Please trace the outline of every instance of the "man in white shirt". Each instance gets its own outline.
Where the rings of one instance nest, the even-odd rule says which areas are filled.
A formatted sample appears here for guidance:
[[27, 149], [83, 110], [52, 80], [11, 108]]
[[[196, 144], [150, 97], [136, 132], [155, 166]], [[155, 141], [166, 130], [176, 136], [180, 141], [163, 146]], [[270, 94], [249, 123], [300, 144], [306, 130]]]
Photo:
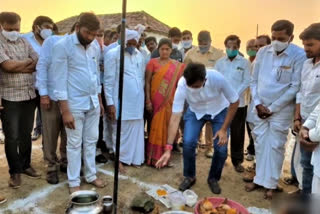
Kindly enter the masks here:
[[214, 70], [207, 70], [203, 64], [194, 63], [190, 63], [185, 70], [183, 76], [179, 81], [174, 100], [171, 117], [168, 129], [168, 141], [165, 151], [160, 160], [156, 163], [156, 167], [159, 168], [166, 166], [171, 156], [172, 146], [177, 132], [184, 108], [185, 100], [190, 105], [184, 115], [183, 156], [184, 171], [183, 173], [185, 178], [178, 188], [182, 191], [190, 188], [196, 181], [196, 157], [195, 152], [197, 145], [200, 132], [202, 128], [207, 122], [211, 122], [211, 126], [214, 136], [214, 154], [212, 158], [212, 163], [208, 178], [208, 183], [211, 190], [214, 194], [221, 194], [221, 189], [218, 182], [220, 180], [225, 161], [227, 158], [228, 128], [237, 110], [239, 103], [239, 97], [236, 92], [220, 73]]
[[226, 38], [224, 42], [226, 49], [227, 56], [225, 56], [218, 60], [214, 68], [223, 75], [227, 81], [233, 88], [237, 93], [240, 101], [237, 112], [230, 126], [231, 144], [231, 157], [233, 165], [236, 171], [240, 173], [244, 172], [244, 168], [242, 165], [244, 158], [244, 148], [245, 126], [247, 111], [247, 106], [245, 102], [245, 92], [249, 86], [250, 80], [250, 62], [246, 59], [239, 55], [239, 50], [241, 41], [237, 35], [231, 35]]
[[56, 184], [59, 182], [58, 171], [59, 162], [56, 153], [59, 134], [61, 135], [60, 146], [60, 169], [63, 173], [67, 171], [67, 164], [66, 145], [67, 141], [66, 134], [58, 104], [57, 99], [54, 95], [53, 90], [54, 84], [53, 82], [55, 74], [55, 70], [52, 70], [52, 54], [53, 46], [64, 37], [62, 36], [52, 36], [45, 40], [42, 46], [39, 59], [36, 68], [36, 86], [38, 89], [40, 97], [40, 101], [41, 113], [43, 129], [43, 145], [44, 159], [48, 162], [47, 175], [46, 179], [48, 183], [52, 184]]
[[[53, 23], [52, 19], [46, 16], [38, 16], [34, 21], [32, 27], [32, 32], [23, 35], [23, 36], [30, 44], [37, 53], [39, 55], [40, 55], [41, 47], [45, 39], [52, 35], [53, 33], [54, 21]], [[42, 132], [42, 126], [40, 106], [40, 98], [38, 94], [39, 92], [40, 91], [36, 90], [37, 96], [37, 108], [36, 125], [33, 132], [32, 140], [36, 140], [41, 136]]]
[[285, 145], [287, 138], [289, 128], [291, 124], [295, 106], [295, 98], [296, 94], [299, 90], [301, 73], [303, 62], [306, 58], [303, 50], [290, 42], [293, 40], [293, 32], [294, 26], [290, 21], [284, 20], [279, 20], [273, 24], [271, 28], [272, 34], [272, 44], [260, 49], [256, 56], [251, 87], [251, 91], [256, 111], [253, 133], [255, 137], [256, 161], [256, 175], [253, 183], [246, 185], [246, 191], [250, 192], [257, 188], [262, 186], [266, 189], [265, 196], [266, 199], [271, 199], [274, 190], [277, 186], [281, 171], [284, 157]]
[[95, 162], [96, 146], [98, 138], [98, 130], [100, 113], [104, 112], [100, 94], [101, 93], [99, 63], [99, 53], [96, 48], [96, 46], [91, 44], [96, 37], [97, 33], [100, 28], [100, 23], [97, 17], [92, 13], [82, 13], [79, 17], [78, 23], [76, 25], [76, 32], [62, 39], [54, 46], [52, 54], [52, 69], [56, 72], [54, 80], [54, 95], [58, 100], [63, 122], [66, 128], [67, 138], [67, 149], [68, 167], [67, 171], [69, 184], [69, 189], [70, 193], [80, 190], [80, 177], [81, 161], [83, 158], [84, 166], [84, 174], [86, 182], [90, 183], [99, 188], [105, 187], [105, 183], [96, 176], [96, 166]]
[[[145, 66], [145, 61], [143, 55], [136, 48], [140, 36], [137, 31], [126, 29], [125, 53], [124, 66], [124, 78], [122, 118], [120, 156], [120, 171], [125, 172], [122, 163], [129, 165], [139, 166], [144, 163], [144, 122], [143, 118], [144, 108], [144, 88]], [[118, 119], [119, 111], [118, 88], [119, 90], [120, 52], [120, 46], [107, 53], [104, 57], [105, 62], [104, 87], [107, 105], [107, 113], [109, 120], [113, 122], [112, 139], [115, 152], [116, 136], [116, 125], [115, 121]]]
[[319, 144], [320, 140], [320, 103], [319, 103], [312, 113], [309, 116], [301, 129], [299, 137], [301, 146], [307, 151], [312, 153], [311, 164], [313, 165], [313, 169], [312, 190], [312, 194], [320, 194], [320, 148]]
[[[294, 122], [295, 126], [294, 127], [297, 134], [300, 130], [301, 126], [306, 120], [309, 116], [311, 112], [315, 109], [320, 100], [320, 35], [318, 34], [320, 31], [320, 23], [314, 24], [305, 29], [300, 35], [300, 39], [302, 39], [304, 46], [306, 54], [309, 59], [304, 62], [301, 74], [301, 85], [299, 93], [297, 95], [297, 100], [295, 117]], [[300, 147], [301, 155], [301, 166], [303, 167], [302, 182], [302, 193], [306, 194], [310, 194], [312, 189], [313, 167], [311, 163], [312, 152], [306, 150], [302, 147]]]

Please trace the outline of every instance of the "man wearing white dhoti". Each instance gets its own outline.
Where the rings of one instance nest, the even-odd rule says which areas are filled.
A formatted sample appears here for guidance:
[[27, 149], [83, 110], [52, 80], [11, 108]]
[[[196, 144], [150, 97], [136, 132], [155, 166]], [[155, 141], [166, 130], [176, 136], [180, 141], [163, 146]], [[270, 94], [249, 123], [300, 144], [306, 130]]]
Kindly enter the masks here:
[[[138, 166], [144, 163], [144, 123], [143, 119], [144, 107], [144, 87], [145, 65], [145, 61], [143, 56], [136, 48], [140, 36], [137, 31], [127, 29], [126, 32], [124, 70], [123, 97], [121, 141], [120, 150], [120, 171], [125, 171], [121, 163]], [[104, 55], [105, 63], [104, 87], [107, 105], [107, 111], [109, 119], [113, 121], [117, 120], [119, 114], [118, 103], [119, 74], [120, 58], [120, 45]], [[112, 138], [115, 151], [116, 129], [116, 122], [113, 126]]]
[[294, 26], [290, 21], [284, 20], [279, 20], [272, 25], [272, 44], [260, 49], [256, 57], [251, 85], [252, 95], [256, 110], [253, 134], [255, 135], [256, 163], [256, 175], [253, 183], [246, 185], [246, 189], [248, 192], [260, 187], [266, 187], [265, 198], [271, 199], [273, 191], [277, 186], [281, 171], [284, 158], [285, 145], [287, 138], [289, 128], [291, 124], [294, 112], [295, 102], [295, 96], [299, 90], [301, 70], [303, 63], [306, 58], [303, 50], [295, 45], [291, 44]]

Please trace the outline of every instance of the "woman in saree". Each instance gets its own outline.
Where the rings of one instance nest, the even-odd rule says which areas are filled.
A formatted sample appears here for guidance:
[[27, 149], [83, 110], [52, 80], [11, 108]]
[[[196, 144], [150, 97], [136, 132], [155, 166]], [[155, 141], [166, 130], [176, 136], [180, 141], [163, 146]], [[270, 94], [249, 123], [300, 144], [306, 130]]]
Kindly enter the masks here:
[[148, 144], [147, 145], [147, 165], [155, 166], [156, 162], [160, 159], [165, 150], [165, 147], [167, 143], [168, 126], [171, 115], [174, 96], [178, 81], [182, 75], [185, 65], [175, 60], [169, 58], [172, 51], [172, 42], [168, 39], [161, 39], [158, 48], [160, 54], [160, 58], [155, 58], [150, 60], [146, 67], [145, 84], [146, 108], [149, 113], [152, 114], [152, 118]]

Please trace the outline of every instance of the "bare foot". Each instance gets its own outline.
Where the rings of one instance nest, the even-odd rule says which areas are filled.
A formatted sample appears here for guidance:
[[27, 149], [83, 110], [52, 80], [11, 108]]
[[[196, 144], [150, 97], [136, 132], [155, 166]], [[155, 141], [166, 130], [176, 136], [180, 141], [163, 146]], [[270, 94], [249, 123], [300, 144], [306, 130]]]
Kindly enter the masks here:
[[77, 187], [69, 187], [69, 193], [71, 194], [75, 192], [80, 191], [80, 186], [75, 186]]
[[106, 183], [100, 179], [98, 177], [97, 179], [90, 183], [91, 184], [98, 188], [102, 188], [106, 186]]
[[266, 189], [266, 191], [264, 195], [264, 199], [268, 200], [272, 200], [273, 190], [271, 189]]
[[261, 186], [254, 183], [250, 183], [246, 185], [245, 184], [245, 189], [247, 192], [251, 192], [257, 189], [262, 188]]
[[120, 161], [119, 164], [119, 170], [121, 174], [126, 174], [126, 170], [124, 166]]

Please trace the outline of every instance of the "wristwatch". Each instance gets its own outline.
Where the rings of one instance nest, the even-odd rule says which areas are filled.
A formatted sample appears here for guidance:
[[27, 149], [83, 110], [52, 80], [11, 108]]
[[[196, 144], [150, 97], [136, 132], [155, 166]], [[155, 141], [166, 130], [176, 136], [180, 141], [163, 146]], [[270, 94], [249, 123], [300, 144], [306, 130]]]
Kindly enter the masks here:
[[165, 149], [166, 150], [172, 151], [173, 147], [173, 145], [171, 144], [166, 144]]

